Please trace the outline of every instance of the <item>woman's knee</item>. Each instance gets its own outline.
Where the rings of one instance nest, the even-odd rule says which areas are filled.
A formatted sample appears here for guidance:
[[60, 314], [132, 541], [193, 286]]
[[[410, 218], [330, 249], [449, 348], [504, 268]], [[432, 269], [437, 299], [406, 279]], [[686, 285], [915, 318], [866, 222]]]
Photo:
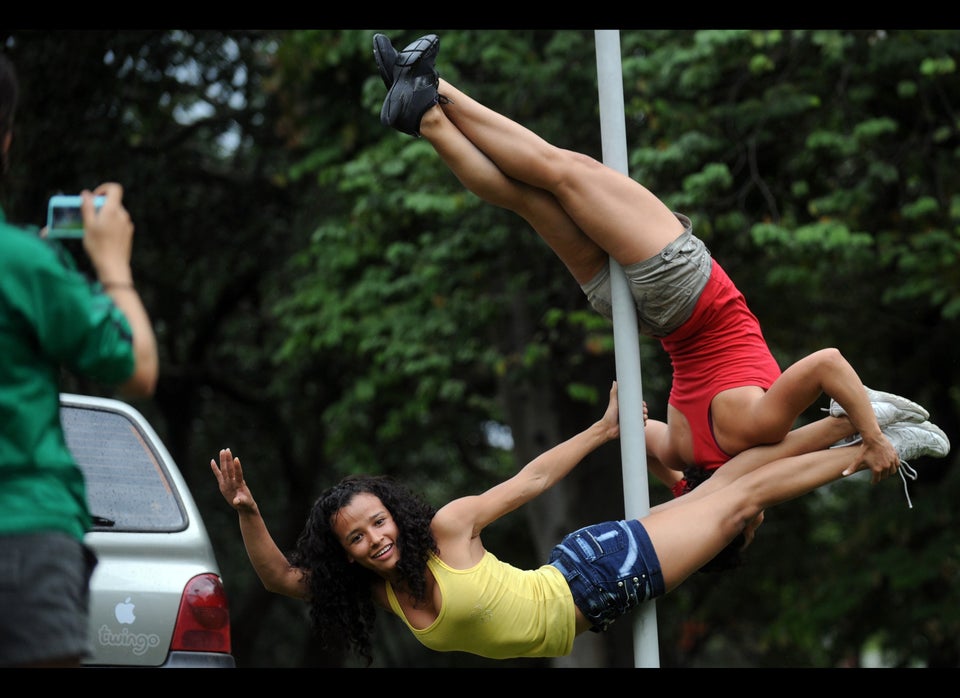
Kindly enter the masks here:
[[551, 146], [550, 150], [541, 160], [549, 184], [547, 188], [555, 194], [565, 187], [569, 187], [574, 185], [585, 177], [592, 177], [604, 168], [604, 165], [591, 156], [574, 151]]
[[848, 366], [849, 364], [839, 349], [835, 347], [827, 347], [814, 352], [813, 356], [815, 357], [819, 365], [825, 367], [829, 371], [831, 371]]

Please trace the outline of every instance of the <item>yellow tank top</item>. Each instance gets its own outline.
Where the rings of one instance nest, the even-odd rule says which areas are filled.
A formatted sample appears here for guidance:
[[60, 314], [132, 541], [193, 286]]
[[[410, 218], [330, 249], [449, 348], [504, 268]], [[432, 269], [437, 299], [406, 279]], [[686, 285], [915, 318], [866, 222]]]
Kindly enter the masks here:
[[416, 638], [425, 646], [436, 651], [461, 651], [495, 659], [563, 656], [571, 652], [575, 635], [575, 608], [569, 586], [559, 571], [551, 565], [545, 565], [535, 570], [522, 570], [500, 561], [487, 550], [480, 562], [470, 569], [458, 570], [451, 568], [432, 554], [427, 563], [439, 586], [442, 601], [437, 619], [426, 629], [413, 628], [403, 614], [391, 585], [386, 583], [387, 598], [394, 613], [401, 618]]

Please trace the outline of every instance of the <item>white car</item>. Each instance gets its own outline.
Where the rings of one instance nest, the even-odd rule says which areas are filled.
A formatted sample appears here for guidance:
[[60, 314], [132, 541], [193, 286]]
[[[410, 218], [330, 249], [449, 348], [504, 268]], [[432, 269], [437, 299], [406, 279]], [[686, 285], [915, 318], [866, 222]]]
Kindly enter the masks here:
[[90, 633], [93, 655], [84, 662], [87, 666], [137, 667], [191, 667], [234, 668], [229, 607], [215, 555], [200, 513], [177, 466], [152, 427], [139, 411], [120, 400], [63, 393], [61, 397], [61, 417], [68, 445], [84, 473], [94, 526], [85, 539], [99, 559], [91, 580]]

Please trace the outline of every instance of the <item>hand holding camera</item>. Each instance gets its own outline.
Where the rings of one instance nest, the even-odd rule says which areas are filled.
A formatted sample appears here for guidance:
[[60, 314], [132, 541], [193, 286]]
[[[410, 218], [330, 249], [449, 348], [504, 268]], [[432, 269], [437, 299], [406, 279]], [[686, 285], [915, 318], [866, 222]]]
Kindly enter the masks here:
[[103, 183], [93, 191], [85, 190], [78, 196], [55, 196], [50, 199], [46, 234], [47, 238], [82, 238], [83, 247], [95, 269], [98, 279], [105, 283], [127, 285], [131, 283], [130, 261], [132, 252], [133, 223], [122, 202], [123, 187], [116, 183]]
[[[82, 208], [83, 199], [82, 195], [54, 195], [49, 201], [46, 237], [53, 239], [65, 239], [82, 238], [84, 233], [84, 224]], [[105, 196], [97, 196], [94, 200], [95, 212], [99, 211], [105, 201]]]

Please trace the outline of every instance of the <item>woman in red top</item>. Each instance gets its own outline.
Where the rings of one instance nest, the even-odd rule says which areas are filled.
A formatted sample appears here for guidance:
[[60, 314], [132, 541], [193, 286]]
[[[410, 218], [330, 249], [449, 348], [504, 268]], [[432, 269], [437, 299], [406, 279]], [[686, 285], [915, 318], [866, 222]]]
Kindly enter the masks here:
[[[924, 421], [928, 413], [909, 401], [882, 393], [869, 394], [855, 371], [836, 348], [823, 348], [781, 371], [741, 293], [694, 234], [689, 218], [673, 212], [642, 184], [588, 156], [553, 146], [521, 125], [484, 106], [438, 76], [434, 63], [440, 46], [437, 35], [423, 36], [398, 53], [386, 36], [374, 36], [374, 54], [388, 93], [381, 112], [381, 122], [405, 133], [426, 139], [466, 188], [490, 203], [511, 210], [525, 219], [562, 260], [597, 311], [610, 318], [609, 256], [624, 269], [637, 307], [640, 332], [658, 338], [670, 356], [674, 372], [666, 422], [648, 420], [645, 437], [651, 471], [668, 484], [674, 484], [691, 465], [711, 471], [750, 446], [780, 442], [793, 427], [797, 417], [824, 393], [834, 399], [833, 416], [847, 415], [862, 439], [859, 465], [871, 468], [874, 482], [897, 471], [900, 462], [873, 410], [885, 412], [874, 400], [893, 400], [898, 420]], [[825, 417], [824, 433], [835, 426]]]

